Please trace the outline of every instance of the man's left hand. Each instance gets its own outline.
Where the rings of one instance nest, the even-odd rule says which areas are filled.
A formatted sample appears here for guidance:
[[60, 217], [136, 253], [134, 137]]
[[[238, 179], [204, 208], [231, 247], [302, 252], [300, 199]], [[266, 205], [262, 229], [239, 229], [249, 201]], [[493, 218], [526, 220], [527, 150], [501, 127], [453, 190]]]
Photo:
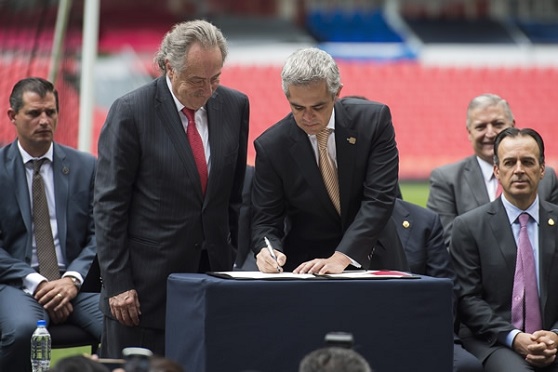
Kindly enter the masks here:
[[558, 341], [558, 336], [553, 332], [542, 330], [533, 333], [531, 336], [533, 343], [527, 347], [528, 353], [524, 359], [530, 364], [537, 367], [545, 367], [551, 364], [555, 361], [556, 357]]
[[69, 276], [51, 281], [44, 281], [39, 284], [33, 297], [48, 311], [60, 312], [63, 309], [69, 310], [67, 306], [78, 294], [78, 290]]
[[303, 263], [293, 270], [293, 273], [299, 274], [307, 274], [305, 273], [322, 275], [325, 274], [334, 274], [343, 272], [347, 266], [351, 263], [351, 260], [345, 255], [339, 252], [335, 252], [331, 257], [327, 258], [320, 258], [309, 261]]

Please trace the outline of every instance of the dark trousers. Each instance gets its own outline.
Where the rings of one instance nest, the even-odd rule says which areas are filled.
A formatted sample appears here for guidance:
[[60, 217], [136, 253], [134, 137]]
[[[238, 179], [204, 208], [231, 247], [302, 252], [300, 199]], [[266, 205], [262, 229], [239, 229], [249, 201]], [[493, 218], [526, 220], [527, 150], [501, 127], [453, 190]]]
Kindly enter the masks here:
[[[104, 358], [122, 358], [122, 349], [129, 347], [139, 347], [151, 350], [155, 355], [164, 356], [165, 346], [165, 335], [164, 330], [140, 327], [129, 327], [121, 324], [117, 321], [105, 315], [103, 332], [101, 341], [100, 356]], [[106, 337], [109, 335], [118, 335], [117, 338]]]

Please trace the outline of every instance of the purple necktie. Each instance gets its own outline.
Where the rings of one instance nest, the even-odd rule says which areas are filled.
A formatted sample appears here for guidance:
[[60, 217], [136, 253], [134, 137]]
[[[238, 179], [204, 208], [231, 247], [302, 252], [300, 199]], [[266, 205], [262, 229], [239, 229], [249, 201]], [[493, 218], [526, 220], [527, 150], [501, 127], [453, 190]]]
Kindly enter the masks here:
[[208, 177], [208, 172], [203, 142], [201, 137], [196, 127], [195, 120], [195, 111], [184, 107], [182, 111], [188, 119], [187, 138], [189, 142], [194, 158], [197, 167], [201, 182], [202, 194], [205, 194]]
[[541, 312], [537, 287], [536, 270], [533, 250], [527, 232], [527, 224], [530, 216], [526, 213], [522, 213], [519, 217], [520, 229], [518, 243], [516, 263], [512, 299], [512, 322], [515, 327], [528, 333], [532, 333], [542, 328]]

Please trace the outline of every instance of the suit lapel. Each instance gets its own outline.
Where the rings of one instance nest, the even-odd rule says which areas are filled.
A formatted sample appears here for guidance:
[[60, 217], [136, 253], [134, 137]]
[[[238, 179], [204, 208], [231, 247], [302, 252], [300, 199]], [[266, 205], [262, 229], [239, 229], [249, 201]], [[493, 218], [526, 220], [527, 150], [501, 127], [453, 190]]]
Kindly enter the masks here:
[[[351, 128], [351, 121], [348, 117], [340, 101], [337, 101], [335, 105], [335, 136], [337, 157], [339, 188], [342, 213], [347, 211], [350, 198], [350, 191], [352, 187], [352, 183], [355, 163], [357, 161], [356, 156], [356, 152], [358, 144], [358, 135], [357, 131]], [[344, 219], [346, 215], [343, 215], [343, 221]]]
[[19, 205], [24, 223], [28, 232], [32, 234], [32, 225], [31, 206], [29, 192], [29, 185], [28, 187], [25, 167], [16, 141], [12, 142], [8, 151], [8, 162], [6, 165], [6, 169], [14, 175], [12, 181], [14, 184], [11, 190], [14, 190], [17, 202]]
[[513, 231], [510, 225], [506, 211], [502, 203], [501, 199], [498, 199], [490, 204], [492, 205], [487, 212], [490, 216], [489, 221], [490, 227], [493, 233], [494, 242], [498, 245], [494, 248], [499, 250], [503, 259], [505, 262], [507, 270], [507, 277], [513, 280], [515, 269], [517, 251], [517, 247], [515, 239], [513, 235]]
[[405, 207], [403, 203], [399, 203], [396, 199], [392, 213], [392, 217], [396, 226], [397, 232], [403, 247], [405, 248], [411, 235], [411, 232], [414, 226], [414, 222], [411, 217], [412, 217], [409, 212]]
[[464, 177], [465, 181], [468, 185], [474, 196], [477, 206], [485, 205], [490, 202], [489, 196], [485, 186], [484, 187], [485, 183], [480, 166], [477, 161], [476, 156], [473, 156], [468, 158], [467, 164], [464, 171]]
[[558, 265], [558, 253], [557, 244], [558, 240], [557, 227], [558, 217], [551, 208], [546, 208], [545, 204], [540, 202], [539, 223], [539, 267], [541, 306], [543, 310], [543, 318], [545, 313], [544, 309], [548, 300], [549, 290], [548, 285], [551, 281], [551, 270]]
[[65, 152], [61, 147], [54, 143], [53, 156], [53, 162], [52, 166], [55, 198], [55, 202], [57, 225], [59, 242], [63, 252], [65, 252], [66, 245], [67, 225], [67, 217], [66, 212], [68, 207], [69, 187], [69, 177], [71, 170], [67, 161]]
[[185, 132], [177, 109], [171, 94], [167, 86], [165, 75], [156, 80], [156, 98], [155, 109], [160, 120], [176, 150], [177, 155], [184, 165], [187, 175], [191, 179], [196, 179], [196, 193], [200, 199], [203, 199], [201, 188], [201, 183], [193, 155], [187, 140]]
[[[224, 148], [223, 144], [229, 142], [230, 130], [231, 127], [227, 122], [229, 118], [223, 114], [223, 104], [217, 90], [212, 97], [208, 101], [205, 107], [207, 115], [210, 151], [211, 170], [222, 169], [222, 163], [225, 159]], [[219, 172], [209, 172], [206, 195], [210, 193], [213, 189], [213, 185], [219, 185]]]

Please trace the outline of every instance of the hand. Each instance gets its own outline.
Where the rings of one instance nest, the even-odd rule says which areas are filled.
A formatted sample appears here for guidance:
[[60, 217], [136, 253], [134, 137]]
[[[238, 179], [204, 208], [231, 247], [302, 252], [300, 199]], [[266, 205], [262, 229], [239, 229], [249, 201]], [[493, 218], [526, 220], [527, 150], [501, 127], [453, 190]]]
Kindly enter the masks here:
[[512, 345], [513, 349], [525, 358], [526, 362], [536, 367], [544, 367], [549, 365], [554, 362], [556, 355], [556, 343], [555, 338], [557, 337], [553, 332], [543, 331], [537, 331], [532, 334], [520, 332], [515, 338]]
[[54, 310], [47, 310], [50, 319], [52, 323], [57, 324], [59, 324], [65, 322], [73, 311], [73, 305], [69, 302], [66, 304], [60, 309], [56, 311]]
[[347, 266], [351, 263], [351, 260], [345, 255], [339, 252], [335, 252], [332, 256], [326, 259], [316, 259], [309, 261], [303, 263], [296, 268], [292, 273], [299, 273], [304, 274], [306, 273], [324, 275], [322, 274], [335, 273], [340, 273], [344, 271]]
[[67, 277], [51, 281], [44, 281], [39, 284], [33, 297], [49, 312], [64, 314], [68, 310], [73, 311], [73, 307], [66, 307], [78, 294], [78, 290], [71, 279]]
[[131, 326], [135, 326], [139, 325], [139, 316], [141, 315], [139, 298], [136, 290], [132, 289], [109, 298], [109, 304], [112, 316], [123, 325]]
[[274, 252], [277, 258], [277, 261], [272, 257], [267, 247], [263, 247], [259, 252], [256, 257], [256, 263], [259, 270], [264, 273], [274, 273], [283, 272], [282, 266], [286, 263], [286, 257], [283, 253], [279, 251], [274, 249]]
[[534, 343], [527, 347], [529, 353], [524, 359], [530, 364], [537, 367], [545, 367], [553, 363], [556, 358], [558, 339], [558, 335], [549, 331], [540, 330], [533, 333], [531, 337]]

